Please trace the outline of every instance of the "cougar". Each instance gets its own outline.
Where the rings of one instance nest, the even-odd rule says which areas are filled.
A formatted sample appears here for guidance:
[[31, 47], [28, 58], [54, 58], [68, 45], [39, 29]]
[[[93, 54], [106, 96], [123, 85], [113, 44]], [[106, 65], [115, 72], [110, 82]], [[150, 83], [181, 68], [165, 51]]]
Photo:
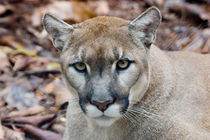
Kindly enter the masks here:
[[54, 45], [59, 50], [62, 70], [64, 80], [71, 94], [71, 98], [67, 110], [67, 119], [64, 140], [167, 140], [205, 140], [210, 139], [210, 94], [209, 90], [210, 58], [209, 54], [201, 54], [183, 51], [170, 52], [161, 50], [153, 44], [156, 37], [156, 31], [161, 21], [160, 11], [156, 7], [151, 7], [131, 22], [120, 18], [102, 16], [89, 19], [81, 23], [71, 25], [49, 14], [45, 14], [43, 20], [44, 27], [51, 37]]

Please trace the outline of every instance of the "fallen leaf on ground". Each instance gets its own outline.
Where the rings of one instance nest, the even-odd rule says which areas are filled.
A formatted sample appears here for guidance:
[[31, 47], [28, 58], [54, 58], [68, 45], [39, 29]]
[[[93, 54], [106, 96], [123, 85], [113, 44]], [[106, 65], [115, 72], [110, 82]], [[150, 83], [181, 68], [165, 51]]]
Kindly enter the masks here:
[[8, 114], [8, 117], [18, 117], [23, 116], [34, 115], [45, 111], [45, 108], [43, 106], [39, 105], [32, 107], [25, 110], [17, 111], [13, 111]]
[[29, 91], [28, 92], [26, 88], [25, 90], [25, 87], [18, 85], [16, 85], [11, 87], [9, 92], [6, 98], [6, 102], [11, 106], [18, 108], [20, 110], [21, 110], [32, 107], [38, 105], [39, 102], [37, 98], [34, 93], [35, 92]]
[[65, 129], [64, 125], [59, 124], [55, 124], [52, 126], [52, 130], [62, 135], [64, 134]]
[[11, 12], [13, 8], [9, 5], [4, 5], [0, 4], [0, 16], [4, 14], [8, 11], [10, 10]]
[[66, 85], [62, 84], [61, 80], [57, 79], [47, 85], [45, 87], [44, 92], [50, 94], [54, 95], [55, 97], [55, 102], [56, 106], [60, 106], [64, 103], [68, 101], [70, 97], [70, 93], [69, 92], [65, 86]]
[[72, 8], [74, 16], [75, 21], [78, 22], [84, 21], [84, 20], [95, 17], [97, 15], [92, 11], [93, 10], [89, 8], [85, 2], [81, 1], [72, 1]]
[[13, 69], [13, 71], [17, 71], [25, 69], [28, 65], [29, 63], [28, 64], [29, 60], [29, 57], [27, 56], [21, 55], [17, 55], [13, 57], [12, 56], [11, 60], [14, 64]]
[[180, 2], [172, 1], [170, 0], [167, 4], [167, 6], [171, 12], [177, 13], [180, 16], [185, 19], [189, 21], [189, 23], [193, 23], [198, 26], [203, 27], [205, 28], [210, 26], [210, 12], [207, 10], [206, 10], [200, 6], [194, 4], [190, 4], [185, 2]]
[[50, 60], [44, 57], [31, 57], [29, 60], [29, 64], [30, 64], [27, 69], [27, 70], [32, 71], [42, 70], [46, 70], [47, 66], [50, 61]]
[[55, 62], [50, 62], [47, 66], [47, 70], [56, 70], [54, 69], [60, 70], [61, 68], [60, 64]]
[[13, 131], [13, 130], [6, 127], [3, 127], [3, 128], [5, 132], [5, 139], [10, 140], [25, 140], [25, 138], [24, 133], [20, 132]]
[[51, 3], [42, 7], [36, 8], [33, 13], [31, 17], [32, 25], [35, 26], [35, 27], [40, 25], [41, 23], [42, 15], [43, 17], [44, 13], [50, 13], [62, 19], [72, 19], [74, 18], [72, 10], [72, 3], [69, 1], [55, 1]]
[[61, 135], [58, 134], [51, 131], [49, 131], [37, 128], [37, 127], [30, 125], [23, 125], [22, 128], [25, 132], [31, 135], [40, 140], [60, 140], [62, 139]]
[[0, 58], [1, 62], [0, 69], [0, 75], [10, 72], [10, 68], [11, 66], [7, 57], [5, 53], [0, 51]]
[[47, 115], [37, 116], [33, 116], [23, 117], [19, 117], [5, 118], [3, 121], [3, 122], [11, 124], [13, 123], [18, 124], [29, 124], [34, 126], [38, 126], [37, 127], [44, 123], [52, 121], [54, 118], [55, 120], [55, 114], [45, 114]]
[[103, 16], [107, 15], [110, 9], [109, 8], [108, 2], [104, 0], [99, 1], [97, 2], [97, 6], [96, 10], [95, 10], [97, 15]]
[[0, 44], [6, 45], [9, 46], [14, 49], [18, 49], [18, 47], [23, 46], [24, 46], [22, 42], [21, 42], [13, 36], [9, 35], [5, 36], [2, 36], [0, 39]]
[[0, 119], [0, 139], [4, 139], [5, 135], [5, 133], [2, 126], [1, 121]]

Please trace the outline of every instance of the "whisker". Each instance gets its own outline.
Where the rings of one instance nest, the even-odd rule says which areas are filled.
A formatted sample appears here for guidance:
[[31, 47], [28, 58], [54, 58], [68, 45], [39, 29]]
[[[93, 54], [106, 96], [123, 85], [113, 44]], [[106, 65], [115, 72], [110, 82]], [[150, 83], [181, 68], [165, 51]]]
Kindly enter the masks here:
[[138, 112], [143, 113], [145, 113], [149, 115], [157, 117], [162, 117], [154, 113], [146, 111], [145, 109], [141, 108], [139, 109], [129, 109], [131, 110], [138, 113]]
[[150, 112], [150, 114], [145, 113], [147, 112], [143, 112], [136, 110], [129, 110], [129, 111], [134, 113], [141, 114], [143, 116], [148, 118], [157, 122], [159, 122], [159, 121], [156, 117], [158, 116], [153, 116]]
[[[138, 102], [139, 102], [140, 105], [141, 103], [141, 107], [144, 108], [148, 109], [152, 111], [159, 111], [156, 109], [152, 109], [154, 108], [149, 107], [148, 103], [140, 102], [136, 100], [131, 100], [130, 103], [135, 105], [137, 101]], [[142, 107], [142, 105], [143, 105], [143, 106]]]
[[132, 118], [133, 116], [133, 118], [137, 123], [138, 124], [142, 122], [139, 122], [139, 116], [138, 116], [134, 113], [130, 111], [128, 111], [128, 113]]
[[136, 122], [133, 121], [132, 117], [131, 117], [127, 114], [123, 114], [123, 115], [125, 118], [126, 119], [130, 121], [133, 126], [136, 126]]

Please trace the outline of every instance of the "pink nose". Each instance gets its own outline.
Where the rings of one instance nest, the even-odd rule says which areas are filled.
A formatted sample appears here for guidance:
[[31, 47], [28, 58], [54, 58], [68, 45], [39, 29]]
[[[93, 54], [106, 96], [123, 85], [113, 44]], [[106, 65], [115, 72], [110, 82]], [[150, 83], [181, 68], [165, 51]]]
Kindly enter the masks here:
[[107, 106], [113, 103], [113, 101], [109, 100], [111, 101], [107, 101], [102, 103], [95, 101], [92, 102], [92, 104], [96, 105], [98, 108], [99, 109], [102, 111], [104, 111], [109, 107]]

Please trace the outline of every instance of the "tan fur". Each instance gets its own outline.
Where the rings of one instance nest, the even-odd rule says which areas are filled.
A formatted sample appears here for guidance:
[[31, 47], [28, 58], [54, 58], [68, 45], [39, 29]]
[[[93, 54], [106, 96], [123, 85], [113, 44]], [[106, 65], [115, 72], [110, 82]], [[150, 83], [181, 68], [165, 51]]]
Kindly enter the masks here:
[[[85, 129], [88, 125], [83, 114], [70, 115], [72, 111], [71, 111], [74, 105], [70, 103], [67, 116], [69, 120], [67, 124], [66, 134], [64, 139], [72, 139], [89, 139], [88, 137], [92, 131], [97, 134], [96, 139], [120, 139], [118, 140], [126, 139], [143, 139], [147, 138], [152, 139], [201, 139], [205, 140], [210, 138], [210, 116], [209, 112], [210, 104], [209, 82], [210, 56], [208, 55], [204, 55], [187, 52], [165, 52], [160, 50], [155, 46], [153, 45], [150, 50], [151, 56], [150, 60], [151, 72], [151, 77], [149, 87], [143, 98], [144, 102], [153, 110], [161, 110], [153, 113], [159, 114], [161, 118], [157, 118], [157, 123], [150, 120], [138, 128], [132, 128], [131, 123], [124, 120], [120, 120], [110, 128], [100, 131], [100, 128], [93, 128]], [[103, 17], [97, 17], [99, 18], [92, 19], [83, 23], [85, 27], [76, 26], [76, 28], [81, 28], [82, 36], [83, 34], [81, 41], [88, 39], [96, 38], [99, 36], [104, 35], [100, 41], [105, 42], [110, 38], [114, 38], [114, 39], [120, 35], [120, 42], [128, 42], [131, 40], [121, 36], [125, 36], [121, 32], [115, 31], [115, 26], [120, 26], [128, 24], [128, 21], [124, 21], [120, 19]], [[105, 34], [103, 31], [106, 31], [107, 26], [112, 26], [113, 30]], [[88, 44], [95, 43], [88, 40]], [[132, 49], [128, 45], [126, 49]], [[66, 61], [66, 55], [62, 61]], [[83, 46], [88, 49], [88, 45]], [[65, 52], [67, 56], [70, 52]], [[78, 105], [78, 110], [81, 110]], [[102, 22], [105, 25], [101, 25]], [[134, 131], [133, 133], [129, 131]]]
[[[71, 47], [66, 47], [61, 54], [62, 69], [64, 73], [64, 78], [68, 87], [72, 94], [67, 111], [67, 122], [64, 140], [143, 140], [147, 139], [152, 140], [179, 140], [205, 140], [210, 139], [210, 77], [210, 54], [203, 55], [190, 52], [171, 52], [163, 51], [154, 45], [153, 45], [148, 49], [134, 46], [132, 42], [132, 36], [126, 28], [130, 21], [112, 17], [97, 17], [73, 26], [75, 30], [69, 39], [71, 43]], [[81, 109], [78, 102], [72, 100], [78, 98], [78, 93], [69, 82], [68, 75], [68, 70], [69, 58], [79, 51], [81, 48], [85, 48], [86, 58], [90, 57], [96, 60], [102, 57], [106, 60], [113, 57], [113, 54], [111, 50], [114, 45], [126, 52], [132, 54], [135, 60], [137, 60], [136, 67], [142, 72], [144, 76], [140, 77], [133, 86], [129, 94], [129, 100], [133, 100], [135, 103], [131, 105], [137, 109], [144, 109], [150, 113], [145, 113], [150, 117], [145, 117], [144, 115], [136, 117], [134, 113], [132, 119], [121, 118], [119, 119], [109, 127], [100, 127], [92, 121], [88, 119]], [[121, 89], [126, 88], [122, 86]]]
[[[193, 139], [206, 140], [210, 138], [210, 117], [209, 110], [210, 106], [209, 77], [209, 64], [210, 56], [186, 52], [164, 52], [160, 50], [155, 46], [151, 46], [151, 80], [149, 88], [145, 95], [144, 100], [150, 103], [148, 105], [151, 110], [160, 110], [160, 112], [154, 112], [162, 117], [158, 118], [156, 123], [150, 120], [138, 128], [132, 128], [132, 124], [128, 121], [120, 120], [117, 123], [107, 130], [101, 130], [97, 128], [90, 128], [87, 130], [83, 129], [88, 125], [83, 114], [70, 115], [74, 107], [73, 103], [69, 105], [68, 114], [69, 120], [67, 124], [66, 134], [64, 139], [71, 139], [70, 137], [77, 139], [89, 139], [90, 130], [99, 135], [97, 139], [114, 139], [125, 140], [129, 139], [136, 140], [149, 138], [150, 139], [187, 139], [191, 140]], [[161, 94], [158, 99], [154, 100], [157, 94]], [[77, 111], [81, 109], [77, 106]]]

